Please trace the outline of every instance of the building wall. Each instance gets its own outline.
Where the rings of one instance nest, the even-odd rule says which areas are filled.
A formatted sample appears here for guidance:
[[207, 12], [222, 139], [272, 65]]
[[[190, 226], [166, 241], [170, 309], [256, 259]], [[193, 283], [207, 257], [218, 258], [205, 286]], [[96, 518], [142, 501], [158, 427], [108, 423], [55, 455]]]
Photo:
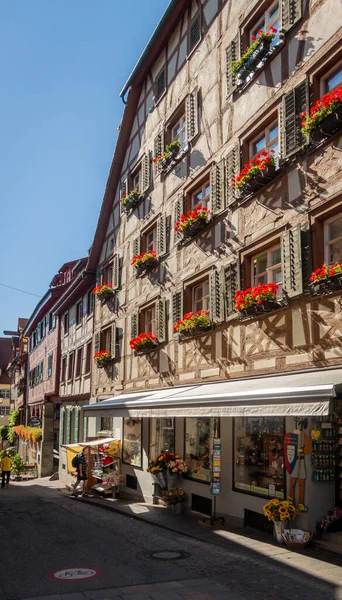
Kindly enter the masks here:
[[[36, 385], [28, 387], [28, 404], [34, 404], [38, 402], [44, 402], [46, 396], [55, 396], [57, 393], [57, 372], [58, 358], [59, 336], [59, 321], [56, 317], [56, 327], [49, 332], [46, 332], [45, 336], [40, 342], [36, 348], [29, 353], [29, 365], [28, 370], [30, 371], [36, 367], [42, 361], [44, 361], [43, 368], [43, 380]], [[48, 378], [48, 356], [53, 352], [52, 371], [52, 375]]]

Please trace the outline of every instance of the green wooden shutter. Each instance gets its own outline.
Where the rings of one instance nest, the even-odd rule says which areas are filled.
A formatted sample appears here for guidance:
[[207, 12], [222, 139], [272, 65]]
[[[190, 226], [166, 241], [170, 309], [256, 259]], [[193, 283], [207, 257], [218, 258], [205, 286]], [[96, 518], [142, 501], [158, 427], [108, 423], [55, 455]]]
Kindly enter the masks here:
[[159, 257], [166, 253], [167, 252], [167, 248], [166, 225], [166, 217], [164, 213], [163, 215], [161, 215], [157, 222], [157, 238], [156, 243], [157, 247], [156, 248], [157, 256]]
[[310, 282], [310, 277], [313, 269], [312, 264], [312, 251], [311, 230], [309, 225], [308, 228], [301, 231], [301, 243], [302, 265], [303, 287], [304, 290], [308, 289], [308, 286]]
[[211, 213], [214, 215], [218, 213], [225, 208], [224, 178], [224, 159], [217, 164], [215, 164], [211, 167], [210, 176], [210, 189], [211, 209]]
[[222, 287], [222, 283], [220, 273], [215, 269], [209, 273], [210, 304], [210, 316], [211, 320], [215, 323], [222, 322], [224, 318], [223, 292]]
[[179, 290], [172, 293], [172, 321], [173, 327], [177, 322], [178, 320], [183, 318], [183, 290]]
[[201, 39], [201, 14], [202, 13], [198, 12], [193, 19], [190, 25], [189, 36], [189, 51], [192, 51], [193, 49]]
[[[173, 228], [176, 224], [176, 222], [179, 222], [182, 213], [183, 207], [183, 198], [181, 195], [176, 201], [174, 205], [174, 209], [173, 213], [174, 215], [174, 219]], [[174, 242], [177, 243], [177, 241], [181, 239], [181, 233], [178, 231], [174, 231]]]
[[225, 309], [225, 317], [226, 321], [233, 319], [237, 314], [235, 310], [235, 304], [234, 297], [240, 285], [240, 265], [238, 261], [225, 266], [223, 270], [223, 283], [224, 287]]
[[65, 415], [65, 410], [66, 409], [62, 408], [60, 410], [60, 418], [59, 437], [59, 442], [60, 446], [64, 444], [64, 433]]
[[239, 59], [239, 35], [237, 35], [230, 43], [226, 51], [226, 74], [227, 94], [228, 97], [235, 90], [236, 84], [236, 77], [233, 73], [233, 62]]
[[285, 32], [292, 28], [302, 17], [303, 15], [302, 0], [281, 0], [280, 4], [281, 20], [281, 30]]
[[74, 413], [74, 437], [73, 441], [74, 443], [78, 443], [79, 441], [79, 417], [80, 409], [77, 407], [75, 407], [73, 411]]
[[110, 349], [111, 355], [113, 359], [117, 358], [117, 332], [116, 323], [113, 323], [111, 326], [111, 338]]
[[282, 233], [281, 240], [282, 266], [283, 274], [283, 288], [289, 297], [297, 296], [303, 292], [301, 253], [301, 230], [300, 225], [298, 225]]
[[157, 300], [156, 305], [156, 336], [159, 343], [166, 342], [167, 333], [166, 310], [166, 298], [162, 298]]
[[151, 178], [151, 156], [149, 152], [145, 154], [142, 160], [142, 186], [141, 193], [146, 193], [150, 186]]
[[136, 314], [131, 315], [131, 339], [132, 339], [138, 336], [139, 332], [139, 317], [138, 313], [134, 313]]
[[94, 341], [94, 354], [95, 354], [100, 351], [101, 340], [101, 336], [100, 332], [96, 333], [95, 332]]
[[71, 442], [71, 410], [72, 409], [68, 408], [66, 410], [66, 444], [70, 444]]
[[236, 177], [240, 169], [240, 149], [238, 143], [230, 151], [226, 156], [225, 167], [225, 184], [226, 202], [226, 206], [229, 207], [235, 200], [235, 191], [231, 181], [233, 177]]
[[85, 442], [87, 441], [88, 433], [88, 417], [83, 416], [83, 441]]
[[132, 250], [133, 256], [136, 256], [140, 254], [141, 248], [141, 238], [139, 234], [138, 236], [133, 239], [132, 246]]
[[114, 290], [119, 288], [120, 283], [119, 278], [120, 280], [119, 273], [119, 257], [116, 253], [113, 258], [113, 279], [112, 283], [113, 287]]
[[52, 375], [53, 356], [52, 352], [48, 357], [48, 377], [49, 379]]
[[282, 145], [283, 145], [284, 157], [287, 157], [298, 151], [306, 142], [306, 140], [301, 132], [301, 120], [299, 117], [300, 113], [308, 110], [308, 104], [309, 90], [308, 79], [306, 79], [283, 97], [283, 114], [284, 120], [282, 134], [284, 138]]
[[186, 101], [186, 116], [187, 138], [187, 144], [194, 139], [198, 133], [199, 129], [199, 125], [198, 122], [199, 118], [198, 103], [198, 92], [197, 88], [187, 96]]

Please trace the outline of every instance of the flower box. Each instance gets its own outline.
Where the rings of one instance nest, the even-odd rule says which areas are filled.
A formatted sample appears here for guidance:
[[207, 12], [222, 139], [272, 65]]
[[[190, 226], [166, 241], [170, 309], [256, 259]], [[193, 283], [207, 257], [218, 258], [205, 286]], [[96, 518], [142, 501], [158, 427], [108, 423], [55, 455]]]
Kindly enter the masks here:
[[139, 255], [135, 256], [130, 264], [135, 267], [137, 276], [139, 276], [158, 265], [158, 261], [156, 253], [153, 249], [152, 251], [147, 253], [143, 252]]
[[251, 159], [244, 167], [237, 176], [231, 179], [231, 185], [241, 196], [253, 193], [271, 181], [277, 175], [276, 160], [272, 149], [269, 153], [265, 150], [256, 155], [255, 159]]
[[326, 94], [315, 103], [308, 113], [304, 112], [299, 115], [302, 120], [302, 126], [301, 130], [303, 135], [311, 142], [317, 143], [324, 139], [333, 135], [342, 129], [342, 86], [338, 86], [336, 89]]
[[155, 258], [151, 257], [139, 265], [136, 270], [137, 271], [137, 275], [141, 275], [145, 273], [147, 271], [151, 269], [152, 269], [158, 265], [158, 260]]
[[245, 290], [238, 290], [234, 296], [235, 304], [235, 309], [240, 315], [242, 317], [258, 315], [274, 311], [285, 306], [285, 300], [277, 298], [276, 293], [278, 288], [278, 284], [272, 283], [266, 284], [258, 283], [258, 285], [252, 288], [248, 288]]
[[260, 189], [272, 180], [276, 175], [276, 166], [271, 164], [266, 166], [265, 170], [255, 174], [246, 184], [240, 187], [239, 191], [242, 196], [253, 193]]
[[270, 27], [271, 32], [265, 32], [261, 29], [258, 31], [257, 36], [252, 36], [252, 43], [238, 61], [233, 61], [232, 66], [233, 74], [237, 76], [238, 79], [242, 84], [248, 76], [255, 71], [260, 62], [267, 56], [270, 51], [271, 44], [277, 31], [274, 27]]
[[205, 207], [196, 207], [193, 211], [189, 211], [185, 214], [181, 214], [180, 221], [176, 222], [174, 229], [176, 232], [180, 231], [183, 235], [184, 239], [190, 238], [207, 228], [211, 221], [210, 216], [210, 211]]
[[112, 357], [110, 353], [110, 352], [103, 350], [98, 352], [94, 354], [94, 359], [98, 368], [104, 368], [109, 367], [112, 362]]
[[259, 304], [254, 304], [244, 309], [238, 311], [241, 316], [254, 316], [272, 312], [283, 307], [283, 302], [280, 300], [273, 300], [265, 299]]
[[115, 294], [115, 292], [112, 287], [112, 284], [108, 284], [105, 282], [101, 285], [99, 285], [94, 288], [93, 291], [94, 294], [101, 302], [103, 304], [112, 298]]
[[310, 279], [309, 289], [313, 295], [318, 295], [327, 294], [342, 289], [342, 263], [335, 263], [331, 265], [324, 265], [320, 268], [313, 272]]
[[141, 192], [134, 192], [136, 191], [132, 192], [121, 200], [122, 207], [122, 211], [126, 213], [127, 213], [133, 210], [143, 197], [140, 193]]
[[143, 354], [154, 349], [159, 345], [156, 338], [151, 332], [147, 333], [143, 332], [136, 337], [130, 340], [130, 348], [136, 352], [136, 354]]
[[173, 329], [174, 333], [179, 333], [180, 340], [181, 339], [187, 338], [204, 333], [212, 328], [212, 323], [209, 316], [209, 311], [201, 310], [196, 313], [190, 312], [185, 314], [182, 319], [178, 320], [178, 322], [174, 324]]
[[161, 171], [166, 171], [170, 165], [172, 165], [175, 160], [183, 154], [179, 152], [181, 148], [181, 143], [177, 141], [172, 141], [165, 149], [164, 153], [153, 159], [153, 162], [158, 164]]

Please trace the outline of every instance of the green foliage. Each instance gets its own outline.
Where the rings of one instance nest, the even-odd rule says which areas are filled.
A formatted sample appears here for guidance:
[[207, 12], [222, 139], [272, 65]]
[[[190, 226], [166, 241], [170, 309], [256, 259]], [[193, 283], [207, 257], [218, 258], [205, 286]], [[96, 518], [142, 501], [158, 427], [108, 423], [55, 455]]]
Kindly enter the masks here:
[[10, 411], [9, 416], [9, 426], [12, 427], [13, 427], [19, 424], [19, 409], [15, 409], [12, 411]]
[[250, 56], [258, 47], [263, 40], [272, 40], [275, 36], [274, 34], [270, 34], [262, 33], [249, 47], [240, 59], [240, 60], [232, 62], [232, 69], [233, 75], [237, 75], [239, 70], [247, 61]]
[[3, 441], [7, 439], [8, 431], [8, 427], [3, 425], [1, 426], [0, 427], [0, 440]]
[[23, 459], [19, 454], [15, 454], [13, 457], [12, 462], [12, 468], [11, 470], [13, 474], [17, 477], [21, 475], [24, 470], [25, 472], [25, 464]]

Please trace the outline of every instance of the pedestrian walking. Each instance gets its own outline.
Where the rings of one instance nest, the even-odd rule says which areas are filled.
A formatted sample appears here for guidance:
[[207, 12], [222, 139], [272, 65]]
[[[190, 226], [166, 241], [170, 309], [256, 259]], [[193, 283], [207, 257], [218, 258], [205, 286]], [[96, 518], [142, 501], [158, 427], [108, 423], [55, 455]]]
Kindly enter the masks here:
[[2, 480], [2, 488], [7, 488], [9, 487], [9, 483], [12, 464], [12, 460], [11, 459], [6, 452], [1, 460]]
[[81, 452], [76, 455], [75, 465], [73, 461], [73, 466], [75, 466], [77, 470], [77, 479], [75, 484], [73, 488], [72, 496], [76, 496], [76, 491], [78, 486], [81, 481], [82, 483], [82, 496], [85, 496], [87, 476], [87, 469], [88, 465], [86, 455], [85, 457], [86, 447]]

